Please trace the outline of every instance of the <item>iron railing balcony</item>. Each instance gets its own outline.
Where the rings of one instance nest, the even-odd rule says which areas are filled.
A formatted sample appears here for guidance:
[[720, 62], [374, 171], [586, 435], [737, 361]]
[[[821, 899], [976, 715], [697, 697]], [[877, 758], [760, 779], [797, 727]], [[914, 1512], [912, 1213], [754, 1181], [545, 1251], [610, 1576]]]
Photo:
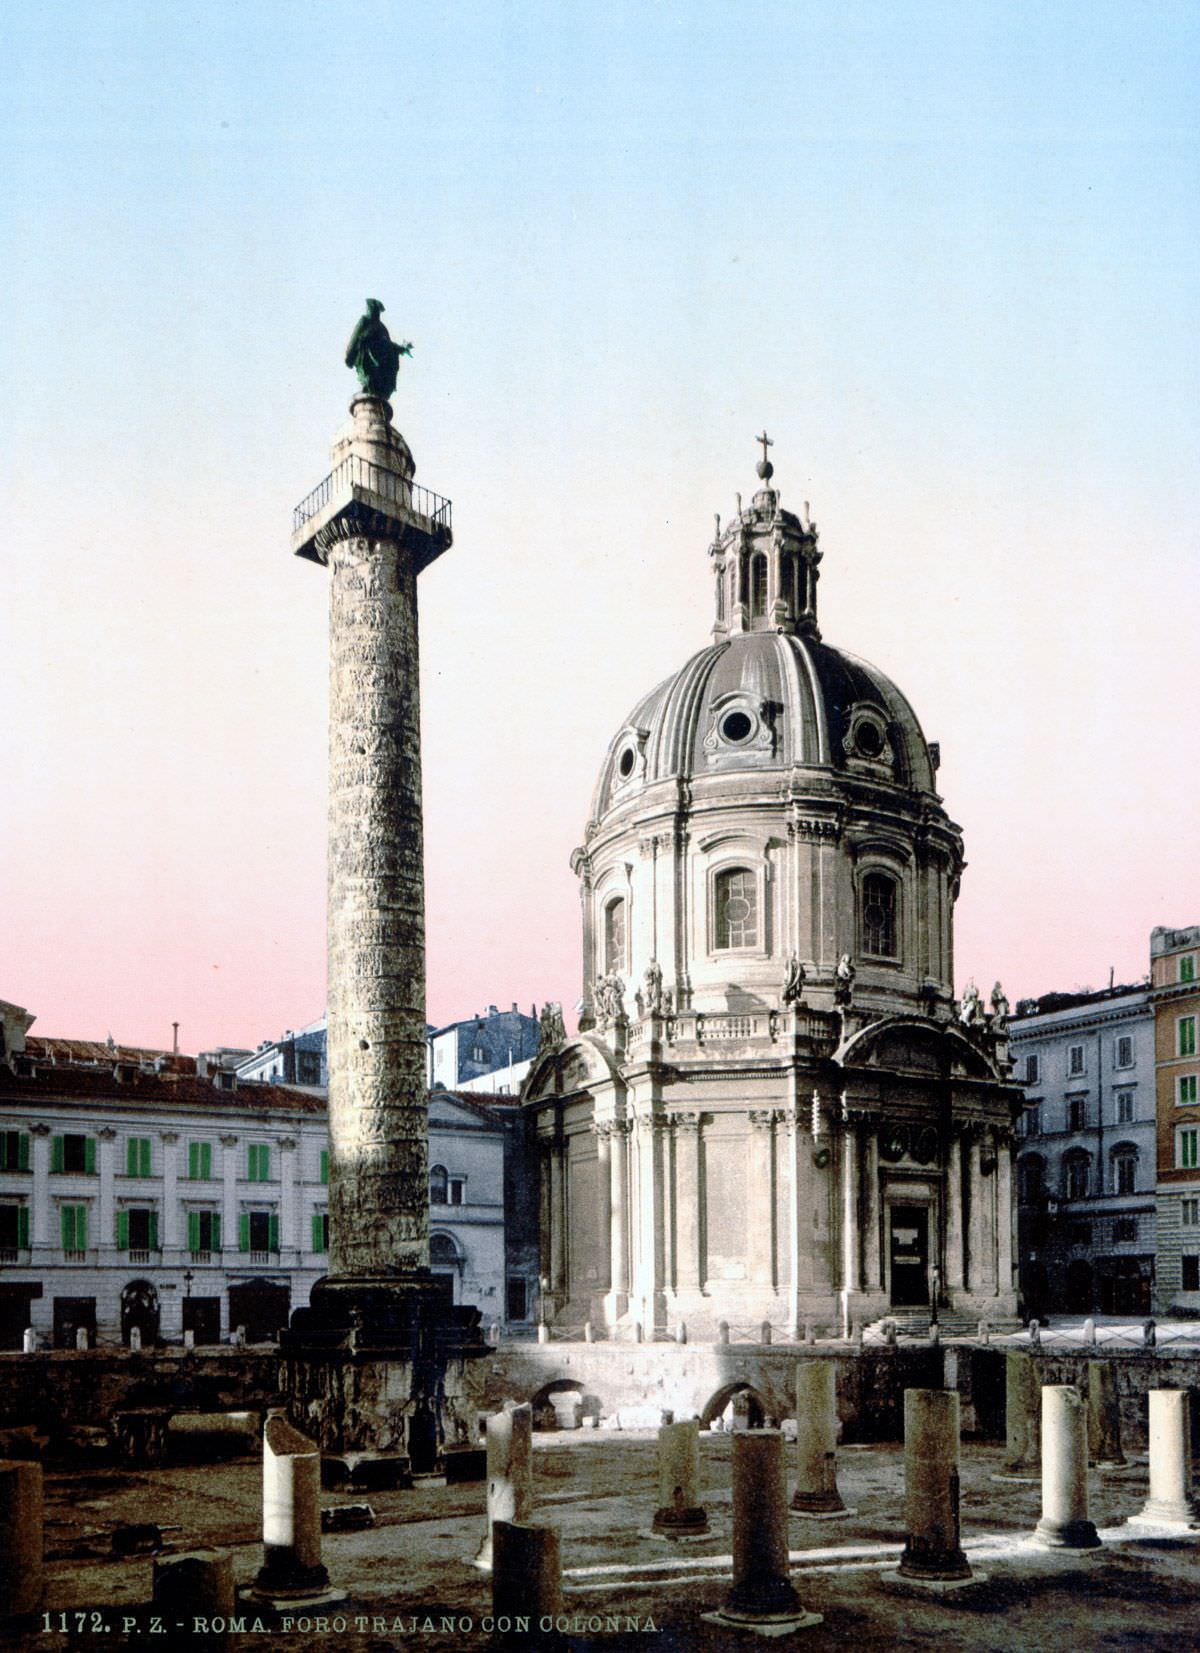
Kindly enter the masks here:
[[348, 519], [352, 526], [365, 533], [394, 531], [397, 522], [427, 546], [419, 564], [423, 566], [450, 546], [452, 538], [452, 506], [449, 500], [360, 454], [350, 453], [293, 509], [292, 548], [295, 553], [323, 563], [340, 519]]

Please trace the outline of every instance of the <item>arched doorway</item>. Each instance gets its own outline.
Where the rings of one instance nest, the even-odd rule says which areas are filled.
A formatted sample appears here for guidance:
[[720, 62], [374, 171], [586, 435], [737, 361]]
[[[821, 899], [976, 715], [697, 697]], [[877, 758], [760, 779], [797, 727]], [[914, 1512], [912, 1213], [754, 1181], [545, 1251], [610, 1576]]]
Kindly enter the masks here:
[[133, 1326], [139, 1327], [142, 1346], [152, 1346], [158, 1339], [160, 1316], [159, 1296], [155, 1288], [149, 1281], [139, 1279], [128, 1282], [121, 1292], [121, 1329], [122, 1341], [128, 1346]]
[[464, 1267], [464, 1260], [460, 1247], [453, 1236], [445, 1232], [433, 1232], [430, 1237], [430, 1266], [432, 1274], [446, 1283], [450, 1299], [457, 1303], [460, 1298], [460, 1285]]
[[731, 1421], [733, 1428], [758, 1429], [765, 1427], [767, 1413], [764, 1397], [747, 1382], [727, 1384], [710, 1397], [700, 1416], [700, 1429], [710, 1429], [717, 1418], [721, 1417], [728, 1409], [732, 1409]]

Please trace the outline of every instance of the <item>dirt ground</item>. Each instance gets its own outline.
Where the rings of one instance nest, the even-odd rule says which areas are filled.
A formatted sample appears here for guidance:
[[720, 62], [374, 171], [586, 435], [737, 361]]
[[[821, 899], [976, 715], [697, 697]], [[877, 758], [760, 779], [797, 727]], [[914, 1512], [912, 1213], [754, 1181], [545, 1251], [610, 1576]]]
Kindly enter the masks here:
[[[1038, 1485], [994, 1481], [1003, 1449], [963, 1444], [962, 1539], [974, 1569], [988, 1577], [952, 1594], [933, 1596], [888, 1581], [903, 1542], [903, 1452], [900, 1446], [843, 1447], [837, 1477], [844, 1498], [858, 1513], [835, 1522], [791, 1518], [792, 1579], [806, 1608], [823, 1615], [823, 1624], [767, 1643], [751, 1633], [710, 1625], [701, 1616], [722, 1603], [730, 1581], [730, 1436], [706, 1433], [701, 1440], [702, 1484], [713, 1531], [704, 1539], [677, 1545], [648, 1535], [657, 1498], [654, 1432], [587, 1431], [535, 1436], [536, 1521], [561, 1533], [567, 1648], [652, 1653], [775, 1645], [781, 1648], [939, 1649], [939, 1653], [992, 1653], [1012, 1649], [1168, 1649], [1200, 1646], [1200, 1541], [1121, 1527], [1147, 1495], [1145, 1457], [1132, 1456], [1126, 1470], [1090, 1475], [1091, 1513], [1105, 1541], [1101, 1551], [1070, 1555], [1039, 1550], [1027, 1542], [1041, 1510]], [[187, 1626], [121, 1623], [152, 1596], [150, 1557], [113, 1558], [111, 1533], [120, 1523], [155, 1522], [173, 1550], [218, 1545], [232, 1550], [237, 1582], [250, 1583], [260, 1563], [260, 1464], [249, 1459], [224, 1465], [46, 1475], [46, 1619], [1, 1646], [100, 1653], [112, 1647], [188, 1648]], [[449, 1487], [428, 1481], [411, 1490], [370, 1494], [378, 1524], [363, 1531], [326, 1534], [323, 1559], [345, 1602], [319, 1608], [289, 1628], [247, 1606], [247, 1631], [230, 1638], [230, 1649], [300, 1653], [330, 1644], [347, 1653], [378, 1653], [387, 1648], [489, 1648], [490, 1578], [470, 1565], [483, 1533], [484, 1485]], [[327, 1506], [353, 1501], [343, 1494], [327, 1493]]]

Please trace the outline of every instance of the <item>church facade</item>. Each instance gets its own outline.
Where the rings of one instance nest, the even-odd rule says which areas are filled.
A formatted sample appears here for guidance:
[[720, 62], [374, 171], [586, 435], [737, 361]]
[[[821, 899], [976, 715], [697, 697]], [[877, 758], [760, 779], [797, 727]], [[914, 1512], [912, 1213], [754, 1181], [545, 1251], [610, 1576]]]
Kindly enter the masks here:
[[758, 492], [708, 547], [716, 613], [711, 643], [638, 702], [605, 753], [583, 844], [572, 856], [582, 903], [583, 995], [578, 1037], [544, 1044], [524, 1089], [540, 1150], [543, 1317], [564, 1326], [591, 1322], [645, 1337], [777, 1325], [865, 1323], [890, 1313], [961, 1315], [1001, 1323], [1015, 1315], [1011, 1151], [1021, 1092], [1008, 1081], [1006, 1003], [997, 983], [989, 1011], [973, 986], [954, 1000], [953, 910], [964, 862], [961, 837], [935, 790], [938, 757], [901, 692], [877, 669], [822, 641], [817, 618], [817, 525], [783, 509], [765, 457]]

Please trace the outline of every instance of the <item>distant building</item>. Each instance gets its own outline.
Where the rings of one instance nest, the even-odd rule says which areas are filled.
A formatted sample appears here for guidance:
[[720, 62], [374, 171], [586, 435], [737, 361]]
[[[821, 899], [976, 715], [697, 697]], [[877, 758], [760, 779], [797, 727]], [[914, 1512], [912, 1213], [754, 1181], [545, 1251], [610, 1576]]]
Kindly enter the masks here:
[[1151, 986], [1154, 1019], [1157, 1138], [1158, 1311], [1164, 1315], [1182, 1312], [1190, 1317], [1200, 1316], [1200, 927], [1173, 930], [1159, 927], [1151, 935]]
[[254, 1052], [244, 1052], [235, 1066], [239, 1079], [325, 1088], [328, 1082], [326, 1016], [322, 1016], [296, 1031], [287, 1030], [280, 1039], [262, 1042]]
[[515, 1064], [528, 1063], [537, 1055], [540, 1035], [536, 1007], [532, 1007], [529, 1016], [521, 1013], [514, 1002], [510, 1011], [501, 1013], [495, 1005], [488, 1005], [486, 1013], [452, 1023], [430, 1032], [428, 1080], [431, 1087], [442, 1085], [449, 1089], [455, 1089], [503, 1069], [512, 1069]]
[[1050, 1312], [1140, 1314], [1151, 1310], [1155, 1264], [1154, 1014], [1147, 985], [1127, 985], [1096, 992], [1054, 993], [1020, 1003], [1009, 1027], [1014, 1078], [1025, 1087], [1026, 1107], [1017, 1128], [1018, 1274], [1025, 1311], [1036, 1317]]
[[[0, 1348], [18, 1348], [28, 1325], [57, 1347], [73, 1347], [80, 1326], [92, 1341], [127, 1341], [135, 1324], [145, 1340], [178, 1341], [189, 1328], [199, 1343], [221, 1340], [243, 1325], [252, 1341], [271, 1338], [327, 1268], [328, 1107], [321, 1087], [243, 1080], [212, 1051], [202, 1059], [91, 1041], [45, 1040], [27, 1035], [34, 1016], [14, 1005], [0, 1004]], [[439, 1092], [429, 1098], [430, 1267], [451, 1281], [455, 1300], [478, 1304], [487, 1320], [529, 1321], [534, 1311], [537, 1276], [536, 1234], [528, 1236], [529, 1177], [521, 1154], [525, 1126], [518, 1110], [491, 1106], [486, 1099]], [[506, 1240], [506, 1189], [517, 1213]]]

